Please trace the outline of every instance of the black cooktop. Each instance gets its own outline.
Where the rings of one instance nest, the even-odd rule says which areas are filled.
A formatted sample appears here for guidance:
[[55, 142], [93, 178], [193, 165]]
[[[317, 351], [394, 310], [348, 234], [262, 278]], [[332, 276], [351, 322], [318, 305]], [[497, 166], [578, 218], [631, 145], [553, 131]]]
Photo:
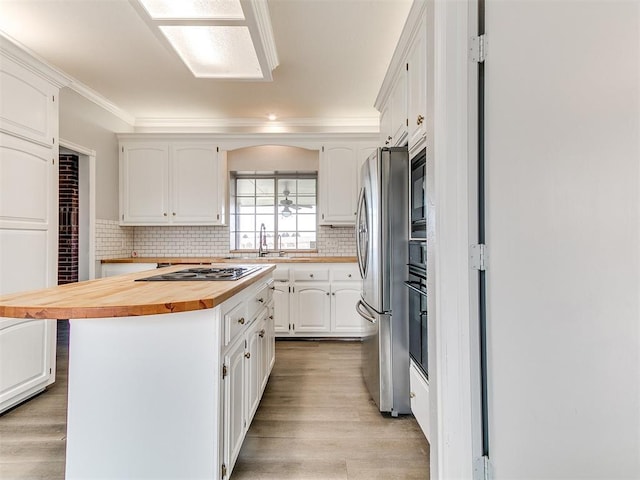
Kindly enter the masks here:
[[256, 266], [248, 267], [246, 266], [236, 266], [223, 268], [217, 267], [205, 267], [189, 268], [174, 272], [166, 273], [144, 278], [137, 279], [136, 281], [223, 281], [236, 280], [255, 272], [262, 267]]

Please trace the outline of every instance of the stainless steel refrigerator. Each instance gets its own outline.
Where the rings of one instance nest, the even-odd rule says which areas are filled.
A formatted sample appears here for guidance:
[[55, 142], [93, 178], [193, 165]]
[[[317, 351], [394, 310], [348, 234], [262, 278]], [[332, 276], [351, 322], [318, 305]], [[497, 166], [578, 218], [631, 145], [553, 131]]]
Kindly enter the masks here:
[[403, 147], [380, 148], [366, 160], [360, 171], [361, 188], [359, 196], [356, 226], [356, 239], [358, 262], [363, 283], [361, 297], [356, 308], [366, 325], [366, 334], [364, 338], [362, 365], [363, 376], [372, 397], [382, 412], [390, 412], [393, 416], [410, 412], [409, 386], [408, 295], [404, 283], [407, 277], [408, 247], [408, 174], [409, 162], [407, 148]]

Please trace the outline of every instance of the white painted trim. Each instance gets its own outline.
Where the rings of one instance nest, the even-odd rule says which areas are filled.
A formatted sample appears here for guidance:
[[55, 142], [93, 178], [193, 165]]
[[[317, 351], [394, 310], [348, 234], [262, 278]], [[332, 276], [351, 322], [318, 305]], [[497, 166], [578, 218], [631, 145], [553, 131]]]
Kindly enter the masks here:
[[96, 152], [92, 150], [76, 144], [67, 140], [59, 138], [59, 146], [87, 156], [89, 160], [89, 256], [88, 260], [89, 264], [89, 278], [92, 279], [96, 278], [96, 274], [95, 270], [96, 264], [96, 216], [95, 212], [96, 208]]
[[364, 142], [377, 144], [379, 138], [377, 134], [324, 134], [320, 133], [308, 134], [283, 133], [279, 134], [260, 133], [246, 134], [193, 134], [185, 133], [181, 134], [175, 133], [124, 133], [117, 135], [119, 141], [147, 141], [153, 139], [167, 141], [216, 142], [221, 150], [233, 150], [239, 148], [267, 145], [276, 145], [291, 146], [315, 150], [319, 150], [324, 145], [334, 142]]
[[251, 12], [252, 19], [247, 14], [247, 21], [252, 20], [254, 26], [251, 30], [256, 30], [260, 38], [259, 42], [254, 42], [256, 49], [262, 50], [258, 55], [262, 70], [265, 80], [273, 81], [272, 71], [279, 65], [279, 61], [268, 6], [266, 0], [245, 0], [251, 4], [251, 8], [245, 10], [246, 13]]
[[379, 133], [379, 115], [371, 117], [347, 118], [301, 118], [283, 119], [276, 121], [269, 121], [265, 119], [247, 118], [234, 118], [230, 119], [210, 118], [162, 118], [142, 117], [135, 119], [135, 127], [138, 132], [179, 132], [218, 133], [222, 134], [233, 133], [233, 129], [250, 129], [259, 133], [288, 133], [304, 127], [311, 127], [321, 129], [324, 135], [333, 131], [337, 133]]
[[434, 83], [434, 140], [436, 232], [433, 255], [435, 277], [434, 306], [429, 325], [432, 333], [430, 364], [430, 400], [433, 407], [431, 434], [431, 477], [441, 479], [473, 479], [471, 401], [470, 314], [471, 308], [469, 287], [470, 275], [468, 252], [470, 241], [469, 223], [470, 211], [469, 187], [470, 143], [469, 119], [470, 103], [468, 88], [469, 62], [467, 52], [470, 7], [469, 2], [436, 0], [434, 7], [434, 46], [435, 50]]
[[0, 49], [5, 55], [32, 72], [38, 75], [59, 88], [66, 86], [71, 82], [71, 78], [50, 64], [6, 33], [0, 30]]
[[135, 117], [119, 107], [115, 104], [103, 96], [76, 79], [70, 77], [71, 81], [68, 87], [77, 93], [107, 111], [111, 113], [123, 121], [132, 126], [135, 124]]

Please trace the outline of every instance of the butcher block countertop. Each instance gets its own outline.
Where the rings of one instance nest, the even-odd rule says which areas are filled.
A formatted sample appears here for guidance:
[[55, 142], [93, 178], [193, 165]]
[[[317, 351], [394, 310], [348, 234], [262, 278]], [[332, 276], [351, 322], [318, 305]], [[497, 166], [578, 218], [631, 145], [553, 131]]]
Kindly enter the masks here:
[[234, 263], [249, 263], [253, 264], [274, 263], [353, 263], [357, 262], [356, 257], [348, 256], [330, 256], [288, 257], [269, 256], [265, 257], [253, 257], [249, 258], [237, 257], [134, 257], [129, 257], [101, 260], [101, 263], [159, 263], [182, 264]]
[[213, 308], [267, 275], [275, 269], [275, 265], [260, 265], [260, 270], [236, 281], [147, 281], [135, 282], [136, 279], [185, 269], [185, 265], [174, 265], [151, 272], [146, 271], [70, 284], [39, 290], [0, 296], [0, 317], [44, 319], [76, 319], [137, 316], [182, 312]]

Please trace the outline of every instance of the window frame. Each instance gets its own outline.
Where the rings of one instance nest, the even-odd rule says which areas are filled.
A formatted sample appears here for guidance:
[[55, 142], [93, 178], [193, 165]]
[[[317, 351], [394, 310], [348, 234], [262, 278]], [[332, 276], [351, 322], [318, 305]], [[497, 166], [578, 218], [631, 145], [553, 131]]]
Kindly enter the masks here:
[[[264, 173], [254, 172], [238, 172], [232, 171], [230, 174], [230, 240], [231, 243], [230, 248], [231, 253], [251, 253], [258, 252], [259, 248], [248, 249], [244, 248], [239, 248], [240, 242], [239, 236], [242, 232], [239, 228], [239, 224], [241, 216], [237, 213], [238, 205], [238, 197], [252, 198], [248, 196], [237, 196], [237, 182], [239, 179], [264, 180], [273, 180], [274, 184], [274, 192], [273, 196], [274, 206], [273, 214], [274, 222], [274, 248], [268, 251], [283, 251], [291, 253], [315, 253], [318, 251], [317, 246], [319, 225], [318, 220], [318, 196], [319, 180], [317, 171], [301, 172], [268, 172]], [[279, 197], [278, 184], [281, 179], [300, 180], [314, 180], [315, 217], [314, 229], [316, 248], [303, 249], [297, 248], [277, 248], [276, 238], [278, 238], [279, 226]], [[298, 226], [296, 223], [296, 234], [303, 232], [309, 232], [309, 230], [298, 231]], [[253, 199], [260, 197], [254, 192]], [[259, 214], [254, 212], [254, 218]]]

